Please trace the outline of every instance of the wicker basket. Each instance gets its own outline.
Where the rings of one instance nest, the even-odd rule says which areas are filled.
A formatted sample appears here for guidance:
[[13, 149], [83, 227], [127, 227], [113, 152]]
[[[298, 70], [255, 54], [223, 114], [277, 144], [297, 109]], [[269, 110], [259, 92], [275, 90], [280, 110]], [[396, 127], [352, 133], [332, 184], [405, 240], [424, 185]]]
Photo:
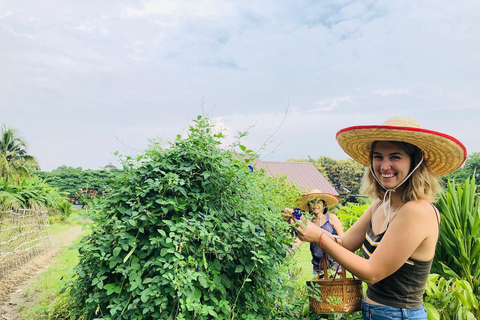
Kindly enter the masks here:
[[363, 292], [361, 280], [354, 278], [346, 278], [346, 272], [344, 268], [341, 268], [340, 277], [337, 279], [338, 268], [332, 277], [328, 277], [326, 255], [325, 253], [322, 257], [320, 262], [323, 267], [323, 275], [321, 275], [321, 270], [318, 270], [318, 279], [305, 282], [309, 288], [309, 301], [310, 311], [318, 314], [341, 313], [349, 313], [359, 311], [361, 310], [361, 302], [363, 298]]

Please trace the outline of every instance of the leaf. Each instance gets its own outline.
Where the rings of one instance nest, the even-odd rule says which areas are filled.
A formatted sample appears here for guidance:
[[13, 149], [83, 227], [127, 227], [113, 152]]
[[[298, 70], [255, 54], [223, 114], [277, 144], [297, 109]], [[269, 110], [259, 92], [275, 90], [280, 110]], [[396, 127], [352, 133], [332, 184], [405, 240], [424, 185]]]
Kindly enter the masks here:
[[244, 268], [243, 265], [237, 265], [235, 269], [235, 273], [239, 273], [243, 272]]
[[118, 247], [114, 248], [113, 252], [113, 256], [116, 257], [118, 256], [122, 249], [121, 247]]
[[206, 280], [203, 276], [200, 276], [198, 279], [200, 285], [205, 288], [208, 288], [208, 284]]

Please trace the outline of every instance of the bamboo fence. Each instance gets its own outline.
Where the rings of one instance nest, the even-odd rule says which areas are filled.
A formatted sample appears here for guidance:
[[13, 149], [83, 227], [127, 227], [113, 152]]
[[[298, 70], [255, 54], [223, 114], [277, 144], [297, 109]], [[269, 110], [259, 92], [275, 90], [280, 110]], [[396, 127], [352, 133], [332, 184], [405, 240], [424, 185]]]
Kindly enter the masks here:
[[34, 257], [44, 250], [49, 247], [49, 241], [47, 227], [49, 225], [48, 212], [37, 209], [16, 209], [18, 210], [0, 211], [0, 280], [11, 272], [16, 270], [27, 263]]

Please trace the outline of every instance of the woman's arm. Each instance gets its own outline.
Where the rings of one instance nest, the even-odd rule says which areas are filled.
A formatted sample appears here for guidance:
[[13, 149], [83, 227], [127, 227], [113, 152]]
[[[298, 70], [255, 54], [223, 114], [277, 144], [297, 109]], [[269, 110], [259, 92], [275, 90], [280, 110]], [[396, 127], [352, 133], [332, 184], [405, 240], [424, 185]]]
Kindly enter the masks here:
[[[370, 284], [375, 283], [390, 275], [400, 268], [421, 246], [428, 234], [429, 230], [436, 228], [436, 217], [432, 214], [428, 215], [429, 208], [423, 204], [418, 204], [418, 201], [406, 204], [397, 214], [394, 220], [391, 221], [389, 227], [380, 243], [377, 247], [375, 251], [368, 260], [356, 255], [348, 250], [344, 242], [345, 249], [335, 243], [336, 242], [324, 234], [320, 240], [320, 233], [315, 241], [314, 229], [307, 225], [306, 227], [301, 224], [298, 230], [300, 239], [307, 241], [313, 240], [319, 245], [342, 266], [359, 278]], [[342, 238], [350, 242], [349, 246], [359, 240], [355, 237], [349, 237], [350, 230], [356, 228], [358, 230], [351, 230], [356, 234], [364, 223], [363, 219], [366, 213], [344, 234]]]
[[329, 219], [337, 235], [341, 237], [344, 233], [343, 226], [341, 222], [335, 214], [330, 213], [329, 215]]

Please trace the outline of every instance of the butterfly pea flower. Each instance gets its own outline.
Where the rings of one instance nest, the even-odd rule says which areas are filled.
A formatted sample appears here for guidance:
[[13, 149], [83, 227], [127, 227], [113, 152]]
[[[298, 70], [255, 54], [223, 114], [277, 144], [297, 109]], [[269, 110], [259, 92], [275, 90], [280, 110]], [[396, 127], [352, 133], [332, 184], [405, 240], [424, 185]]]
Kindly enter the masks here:
[[251, 165], [248, 165], [248, 169], [249, 169], [251, 173], [252, 171], [253, 173], [254, 169]]
[[293, 213], [293, 214], [297, 220], [300, 220], [302, 216], [302, 212], [301, 212], [300, 208], [294, 208]]
[[197, 263], [196, 267], [196, 271], [199, 271], [200, 269], [199, 265]]

